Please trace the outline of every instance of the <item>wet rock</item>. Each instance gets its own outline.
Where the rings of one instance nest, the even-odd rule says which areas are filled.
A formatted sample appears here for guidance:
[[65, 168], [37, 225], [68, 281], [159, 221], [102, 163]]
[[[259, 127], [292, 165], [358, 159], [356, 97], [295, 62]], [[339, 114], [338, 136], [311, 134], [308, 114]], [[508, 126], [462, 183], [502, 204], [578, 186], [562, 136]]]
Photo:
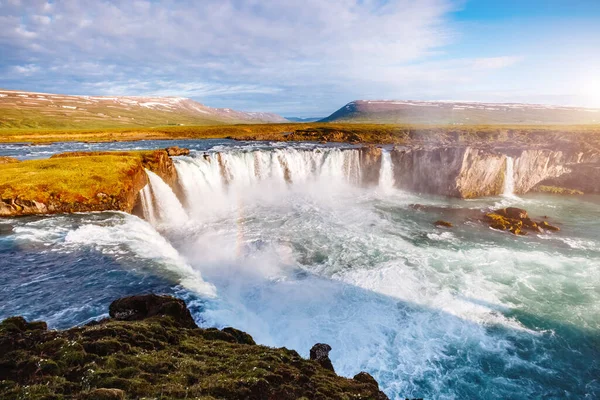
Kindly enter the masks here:
[[438, 227], [444, 227], [449, 228], [453, 227], [453, 224], [449, 222], [443, 220], [439, 220], [435, 222], [434, 225]]
[[173, 146], [165, 149], [166, 150], [168, 155], [171, 156], [186, 156], [190, 154], [190, 150], [185, 148], [181, 148], [177, 146]]
[[328, 355], [331, 350], [332, 349], [330, 345], [322, 343], [317, 343], [311, 348], [310, 353], [310, 360], [316, 361], [323, 367], [334, 372], [334, 368]]
[[173, 297], [150, 294], [146, 295], [131, 296], [119, 299], [110, 304], [109, 309], [109, 314], [111, 318], [127, 321], [141, 320], [155, 316], [166, 316], [170, 317], [178, 324], [183, 327], [190, 328], [198, 328], [190, 312], [187, 308], [184, 301]]
[[542, 221], [538, 224], [542, 229], [546, 230], [555, 231], [560, 231], [560, 228], [549, 224], [547, 221]]
[[496, 213], [505, 216], [509, 218], [519, 219], [523, 219], [528, 217], [528, 214], [526, 210], [520, 208], [512, 207], [508, 207], [508, 208], [497, 210]]
[[544, 230], [558, 231], [560, 229], [551, 225], [544, 221], [538, 223], [529, 217], [527, 211], [523, 209], [514, 207], [508, 207], [508, 208], [496, 210], [490, 213], [485, 214], [484, 219], [489, 225], [493, 229], [509, 231], [516, 235], [523, 235], [527, 234], [527, 231], [540, 233]]

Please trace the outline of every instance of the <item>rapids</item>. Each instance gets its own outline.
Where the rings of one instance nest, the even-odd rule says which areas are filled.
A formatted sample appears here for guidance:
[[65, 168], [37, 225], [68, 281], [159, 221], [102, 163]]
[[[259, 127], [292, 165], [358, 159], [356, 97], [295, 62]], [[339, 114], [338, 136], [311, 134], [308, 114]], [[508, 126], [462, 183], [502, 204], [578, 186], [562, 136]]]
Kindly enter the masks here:
[[[359, 152], [350, 146], [301, 145], [200, 141], [183, 144], [194, 149], [190, 157], [175, 157], [181, 192], [176, 195], [163, 181], [149, 173], [150, 183], [141, 193], [144, 219], [121, 213], [95, 213], [0, 220], [0, 318], [18, 314], [30, 319], [46, 319], [54, 329], [76, 325], [101, 316], [110, 301], [122, 295], [146, 292], [172, 293], [186, 299], [200, 326], [232, 326], [250, 333], [258, 343], [293, 348], [306, 357], [312, 344], [323, 341], [334, 347], [330, 355], [337, 372], [349, 377], [364, 369], [372, 374], [391, 398], [419, 397], [441, 399], [600, 398], [600, 269], [599, 197], [505, 196], [467, 201], [408, 193], [396, 189], [389, 152], [383, 151], [379, 181], [369, 187], [362, 184]], [[561, 233], [519, 237], [489, 229], [472, 217], [482, 210], [510, 205], [526, 208], [534, 216], [548, 215], [561, 224]], [[431, 223], [441, 218], [453, 221], [454, 229], [438, 229]], [[135, 143], [142, 148], [161, 147], [164, 143]], [[433, 207], [412, 208], [414, 203]], [[59, 145], [49, 151], [62, 151]]]

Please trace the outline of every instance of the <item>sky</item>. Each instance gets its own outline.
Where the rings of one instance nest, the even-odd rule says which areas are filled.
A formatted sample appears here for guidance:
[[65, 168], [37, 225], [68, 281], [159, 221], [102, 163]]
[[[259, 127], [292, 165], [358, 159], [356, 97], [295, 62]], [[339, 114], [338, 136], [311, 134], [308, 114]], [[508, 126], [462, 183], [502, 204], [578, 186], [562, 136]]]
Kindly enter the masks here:
[[0, 0], [0, 88], [54, 93], [88, 95], [150, 95], [190, 97], [209, 106], [275, 112], [285, 116], [323, 117], [355, 99], [446, 100], [535, 103], [600, 107], [600, 0], [277, 0]]

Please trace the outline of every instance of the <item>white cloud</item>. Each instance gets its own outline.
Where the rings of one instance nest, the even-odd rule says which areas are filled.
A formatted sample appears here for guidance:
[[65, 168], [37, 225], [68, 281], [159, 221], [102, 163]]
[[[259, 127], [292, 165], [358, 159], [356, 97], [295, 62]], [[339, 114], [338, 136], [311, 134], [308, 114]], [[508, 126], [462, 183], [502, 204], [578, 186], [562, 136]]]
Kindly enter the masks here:
[[[454, 0], [313, 0], [291, 1], [269, 0], [141, 0], [129, 1], [107, 0], [58, 1], [32, 0], [21, 4], [0, 2], [0, 52], [12, 55], [11, 61], [0, 62], [0, 68], [12, 67], [14, 73], [31, 76], [30, 84], [38, 83], [49, 91], [97, 94], [163, 94], [206, 97], [222, 102], [233, 101], [248, 109], [257, 109], [252, 102], [258, 100], [273, 107], [305, 102], [305, 108], [322, 109], [379, 91], [382, 96], [401, 97], [405, 90], [421, 85], [425, 91], [438, 82], [455, 83], [467, 82], [473, 70], [480, 72], [508, 67], [519, 60], [514, 57], [497, 57], [435, 62], [427, 60], [456, 37], [448, 14], [455, 8]], [[328, 96], [316, 92], [327, 90]], [[265, 100], [268, 95], [277, 100]], [[273, 110], [285, 112], [284, 107]]]
[[18, 65], [13, 67], [13, 71], [17, 73], [18, 74], [28, 76], [33, 74], [39, 71], [40, 70], [39, 66], [33, 64], [30, 64], [26, 65]]

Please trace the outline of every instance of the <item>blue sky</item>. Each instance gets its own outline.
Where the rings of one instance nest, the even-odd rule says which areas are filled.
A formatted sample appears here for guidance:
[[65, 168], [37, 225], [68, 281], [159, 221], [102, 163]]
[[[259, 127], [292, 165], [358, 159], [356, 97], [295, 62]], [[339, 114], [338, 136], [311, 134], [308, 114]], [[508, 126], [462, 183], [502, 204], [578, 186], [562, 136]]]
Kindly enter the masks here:
[[107, 95], [169, 95], [190, 97], [208, 105], [252, 111], [272, 111], [288, 116], [324, 116], [355, 99], [465, 100], [499, 102], [528, 102], [600, 107], [600, 0], [493, 1], [475, 0], [287, 0], [151, 0], [82, 0], [76, 1], [0, 0], [0, 88], [72, 94]]

